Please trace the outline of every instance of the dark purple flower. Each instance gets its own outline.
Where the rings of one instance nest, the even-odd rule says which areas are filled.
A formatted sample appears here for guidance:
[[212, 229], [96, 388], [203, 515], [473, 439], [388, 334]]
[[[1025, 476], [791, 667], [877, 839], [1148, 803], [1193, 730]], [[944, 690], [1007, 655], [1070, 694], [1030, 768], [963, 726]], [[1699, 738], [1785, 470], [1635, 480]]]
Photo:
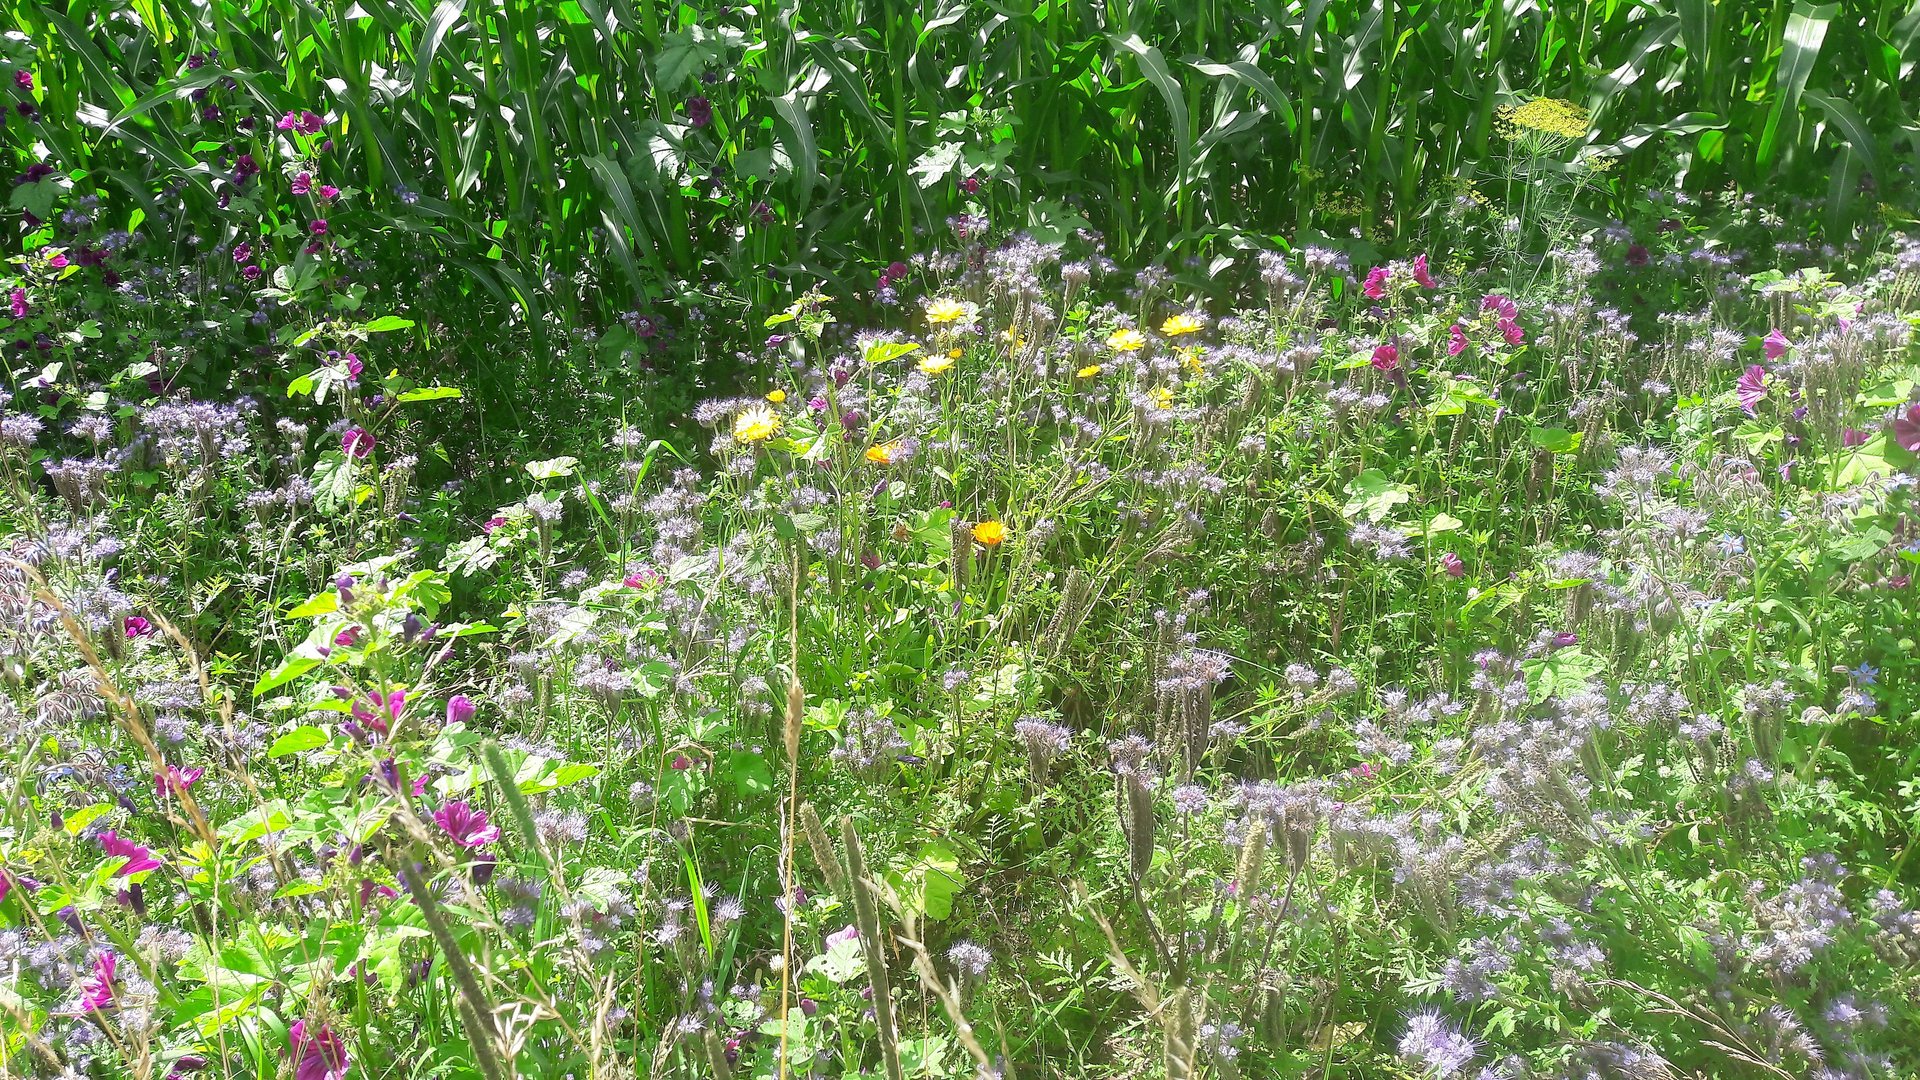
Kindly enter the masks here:
[[371, 693], [365, 700], [355, 702], [351, 710], [353, 717], [382, 735], [388, 734], [390, 726], [399, 722], [404, 711], [406, 696], [405, 691], [395, 690], [383, 696], [377, 692]]
[[695, 96], [688, 99], [686, 106], [686, 112], [690, 125], [696, 128], [703, 128], [709, 126], [713, 120], [713, 114], [710, 100], [703, 96]]
[[1555, 633], [1551, 640], [1552, 647], [1556, 649], [1570, 647], [1579, 643], [1579, 637], [1577, 633], [1566, 631]]
[[961, 181], [960, 186], [963, 192], [968, 195], [973, 195], [978, 193], [981, 187], [981, 181], [976, 177], [969, 176]]
[[328, 234], [329, 230], [329, 225], [326, 219], [313, 219], [309, 225], [309, 230], [312, 235], [317, 236], [323, 236]]
[[260, 266], [253, 264], [248, 264], [241, 269], [242, 276], [246, 281], [251, 282], [257, 281], [261, 276], [263, 272]]
[[305, 1019], [294, 1022], [289, 1031], [291, 1057], [295, 1060], [295, 1080], [345, 1080], [349, 1066], [349, 1058], [343, 1041], [329, 1028], [323, 1026], [311, 1032]]
[[460, 846], [471, 848], [482, 847], [499, 839], [501, 832], [498, 827], [489, 823], [487, 813], [474, 808], [463, 799], [445, 804], [433, 814], [433, 820]]
[[1848, 448], [1860, 446], [1867, 442], [1868, 437], [1866, 433], [1857, 429], [1848, 427], [1843, 429], [1842, 436], [1842, 446]]
[[356, 459], [364, 459], [372, 452], [376, 444], [375, 438], [362, 428], [355, 426], [348, 429], [342, 434], [341, 445], [343, 452]]
[[1631, 267], [1644, 267], [1650, 264], [1650, 253], [1648, 248], [1642, 244], [1635, 243], [1629, 246], [1626, 253], [1626, 264]]
[[294, 176], [290, 184], [290, 192], [295, 195], [306, 195], [311, 192], [313, 185], [313, 178], [310, 172], [300, 172]]
[[31, 92], [34, 86], [34, 78], [31, 72], [27, 70], [21, 70], [16, 72], [14, 79], [16, 86], [20, 89]]

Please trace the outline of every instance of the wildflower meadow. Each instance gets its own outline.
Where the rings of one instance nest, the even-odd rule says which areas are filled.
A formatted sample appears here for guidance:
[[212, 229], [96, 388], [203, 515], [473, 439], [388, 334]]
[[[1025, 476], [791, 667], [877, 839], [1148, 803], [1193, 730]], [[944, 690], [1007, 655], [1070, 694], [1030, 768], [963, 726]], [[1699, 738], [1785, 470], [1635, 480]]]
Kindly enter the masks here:
[[0, 357], [0, 1078], [169, 1080], [1042, 1080], [1920, 1080], [1920, 260], [1920, 3], [1287, 0], [659, 3], [654, 0], [0, 0]]

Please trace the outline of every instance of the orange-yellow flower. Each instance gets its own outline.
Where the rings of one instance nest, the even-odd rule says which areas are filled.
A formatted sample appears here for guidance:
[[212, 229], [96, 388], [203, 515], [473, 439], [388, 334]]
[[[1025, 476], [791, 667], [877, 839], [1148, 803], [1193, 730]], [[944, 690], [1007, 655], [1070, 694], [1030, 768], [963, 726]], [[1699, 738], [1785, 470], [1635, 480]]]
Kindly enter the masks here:
[[777, 404], [785, 401], [787, 396], [785, 390], [776, 388], [765, 395], [767, 401]]
[[1130, 328], [1118, 329], [1108, 337], [1106, 343], [1110, 348], [1117, 352], [1133, 352], [1142, 349], [1147, 343], [1144, 335], [1137, 330]]
[[930, 300], [925, 306], [925, 313], [930, 323], [936, 325], [969, 324], [973, 322], [978, 312], [977, 306], [969, 302], [948, 298]]
[[1007, 538], [1009, 531], [1002, 522], [989, 518], [974, 525], [972, 531], [973, 539], [982, 546], [990, 548], [997, 547]]
[[865, 452], [866, 461], [882, 465], [891, 464], [900, 447], [898, 440], [871, 446]]
[[1198, 318], [1186, 313], [1182, 313], [1166, 318], [1161, 327], [1161, 333], [1168, 337], [1175, 337], [1193, 333], [1200, 331], [1204, 325]]
[[1154, 388], [1152, 393], [1155, 409], [1167, 409], [1171, 407], [1174, 396], [1172, 389], [1163, 386]]
[[749, 407], [736, 416], [732, 426], [732, 432], [736, 440], [750, 444], [764, 441], [777, 434], [781, 426], [779, 414], [769, 405], [755, 405]]
[[1100, 374], [1102, 370], [1102, 365], [1096, 364], [1090, 364], [1077, 370], [1076, 376], [1083, 379], [1092, 378]]

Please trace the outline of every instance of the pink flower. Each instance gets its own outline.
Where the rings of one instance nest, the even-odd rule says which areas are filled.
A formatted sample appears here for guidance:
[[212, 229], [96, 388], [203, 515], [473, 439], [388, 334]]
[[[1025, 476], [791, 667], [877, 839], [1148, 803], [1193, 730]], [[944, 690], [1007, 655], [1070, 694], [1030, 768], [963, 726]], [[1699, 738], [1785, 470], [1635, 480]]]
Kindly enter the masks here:
[[276, 124], [277, 129], [282, 130], [294, 130], [300, 121], [299, 115], [293, 111], [286, 111]]
[[345, 1080], [350, 1062], [344, 1043], [331, 1029], [323, 1026], [316, 1031], [310, 1031], [306, 1020], [295, 1021], [289, 1030], [291, 1055], [295, 1061], [295, 1080]]
[[1375, 349], [1370, 360], [1371, 366], [1383, 372], [1392, 372], [1398, 368], [1399, 356], [1397, 348], [1390, 344], [1382, 344]]
[[1908, 452], [1920, 453], [1920, 405], [1913, 405], [1896, 415], [1893, 425], [1893, 433], [1896, 444]]
[[503, 526], [507, 523], [507, 519], [503, 516], [495, 516], [482, 524], [482, 529], [485, 534], [490, 535], [497, 529]]
[[204, 775], [204, 768], [191, 768], [183, 770], [175, 766], [165, 765], [155, 776], [155, 797], [164, 797], [171, 793], [182, 794]]
[[355, 626], [349, 626], [338, 633], [334, 639], [334, 645], [340, 647], [351, 647], [358, 642], [361, 627]]
[[677, 771], [685, 771], [691, 768], [693, 764], [693, 760], [684, 754], [676, 754], [670, 763], [670, 767]]
[[262, 269], [258, 265], [250, 264], [242, 268], [241, 273], [243, 277], [246, 281], [251, 282], [258, 280], [262, 273]]
[[1516, 303], [1503, 295], [1490, 293], [1483, 296], [1480, 307], [1483, 312], [1496, 312], [1499, 318], [1510, 320], [1517, 318], [1518, 309]]
[[82, 994], [79, 1004], [79, 1010], [83, 1014], [103, 1009], [112, 1004], [114, 1000], [113, 982], [117, 967], [117, 954], [110, 951], [103, 951], [95, 957], [95, 972], [82, 987]]
[[1564, 631], [1554, 634], [1551, 640], [1551, 646], [1556, 649], [1570, 647], [1577, 644], [1580, 640], [1577, 633]]
[[99, 840], [105, 854], [111, 857], [125, 857], [128, 861], [115, 873], [115, 877], [125, 877], [138, 873], [159, 868], [162, 864], [151, 856], [150, 849], [119, 837], [112, 831], [101, 833]]
[[290, 184], [290, 192], [295, 195], [306, 195], [311, 192], [313, 185], [313, 178], [311, 173], [301, 172], [294, 177]]
[[10, 295], [10, 312], [13, 319], [24, 319], [28, 314], [30, 309], [25, 288], [14, 288]]
[[323, 184], [319, 189], [319, 196], [322, 200], [331, 201], [339, 195], [339, 188], [330, 184]]
[[1774, 328], [1763, 340], [1763, 347], [1766, 358], [1770, 361], [1777, 361], [1786, 355], [1792, 345], [1780, 329]]
[[317, 236], [325, 236], [329, 231], [329, 225], [326, 219], [313, 219], [309, 225], [309, 230], [312, 235]]
[[23, 90], [32, 91], [34, 84], [34, 75], [29, 71], [25, 70], [21, 70], [16, 72], [14, 79], [16, 86]]
[[1517, 347], [1524, 343], [1525, 339], [1524, 331], [1516, 322], [1509, 318], [1503, 318], [1497, 323], [1497, 327], [1508, 345]]
[[150, 622], [142, 616], [128, 616], [124, 622], [124, 632], [126, 637], [130, 639], [152, 635], [155, 631]]
[[1848, 448], [1860, 446], [1867, 442], [1868, 437], [1865, 432], [1849, 427], [1843, 429], [1842, 438], [1842, 446]]
[[234, 262], [243, 264], [249, 261], [253, 252], [253, 247], [248, 241], [242, 241], [233, 248], [232, 257]]
[[1416, 256], [1412, 264], [1412, 273], [1416, 282], [1424, 288], [1437, 288], [1437, 283], [1432, 277], [1429, 271], [1428, 256], [1424, 253]]
[[471, 848], [481, 847], [496, 841], [501, 835], [500, 828], [489, 823], [487, 815], [484, 811], [474, 809], [464, 800], [446, 803], [433, 814], [433, 820], [460, 846]]
[[1739, 404], [1750, 415], [1754, 413], [1757, 405], [1767, 394], [1766, 370], [1761, 365], [1750, 365], [1736, 382], [1736, 394]]
[[1449, 327], [1449, 342], [1447, 350], [1449, 356], [1457, 356], [1463, 353], [1469, 346], [1469, 342], [1460, 324], [1456, 323]]
[[347, 372], [350, 380], [357, 380], [364, 371], [364, 363], [355, 353], [349, 352], [344, 355]]
[[1443, 554], [1439, 560], [1441, 568], [1449, 577], [1460, 578], [1465, 575], [1465, 565], [1456, 553], [1450, 551]]
[[1363, 294], [1370, 298], [1378, 300], [1385, 298], [1386, 288], [1389, 277], [1389, 272], [1386, 267], [1376, 266], [1370, 269], [1366, 277], [1363, 287]]
[[404, 711], [406, 696], [405, 691], [395, 690], [384, 696], [377, 692], [370, 693], [364, 701], [354, 703], [351, 710], [352, 717], [385, 736], [390, 731], [390, 725], [398, 723]]
[[428, 776], [422, 775], [417, 777], [412, 781], [411, 788], [411, 793], [414, 798], [420, 798], [425, 792], [429, 782]]
[[363, 428], [356, 426], [347, 429], [342, 435], [341, 444], [343, 452], [356, 459], [364, 459], [371, 453], [376, 444], [375, 438]]
[[1360, 779], [1371, 779], [1377, 776], [1379, 772], [1378, 767], [1371, 763], [1363, 763], [1350, 769], [1349, 774]]
[[446, 720], [448, 724], [463, 724], [471, 720], [477, 711], [477, 706], [473, 701], [464, 695], [454, 695], [448, 702], [446, 708]]
[[629, 588], [641, 589], [655, 587], [663, 581], [659, 571], [649, 566], [643, 566], [628, 573], [623, 580], [623, 585]]
[[64, 254], [56, 254], [49, 259], [49, 266], [54, 269], [63, 269], [69, 265], [69, 261]]

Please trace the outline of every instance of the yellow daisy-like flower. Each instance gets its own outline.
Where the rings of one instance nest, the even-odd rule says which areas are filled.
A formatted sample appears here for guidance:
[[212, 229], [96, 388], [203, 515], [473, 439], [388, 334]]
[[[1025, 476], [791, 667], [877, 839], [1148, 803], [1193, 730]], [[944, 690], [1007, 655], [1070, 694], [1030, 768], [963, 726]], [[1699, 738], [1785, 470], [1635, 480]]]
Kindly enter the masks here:
[[973, 539], [982, 546], [990, 548], [999, 546], [1008, 536], [1010, 530], [999, 520], [988, 519], [974, 525], [972, 531]]
[[1201, 350], [1197, 346], [1182, 350], [1182, 361], [1185, 366], [1196, 375], [1204, 374], [1205, 370], [1204, 364], [1201, 358]]
[[939, 375], [953, 368], [956, 362], [957, 350], [945, 354], [931, 354], [923, 356], [918, 363], [919, 370], [928, 375]]
[[901, 445], [897, 440], [872, 446], [865, 451], [865, 459], [870, 462], [883, 465], [891, 464], [895, 454]]
[[959, 348], [951, 348], [947, 354], [950, 359], [960, 359], [964, 354], [964, 350]]
[[1090, 364], [1079, 369], [1076, 373], [1076, 377], [1085, 379], [1094, 377], [1100, 374], [1102, 370], [1102, 365], [1096, 364]]
[[1167, 387], [1156, 387], [1151, 391], [1155, 409], [1167, 409], [1171, 407], [1174, 396], [1172, 389]]
[[1162, 334], [1168, 337], [1177, 337], [1197, 332], [1203, 329], [1204, 325], [1198, 318], [1186, 313], [1182, 313], [1166, 318], [1160, 329]]
[[778, 433], [781, 427], [780, 415], [770, 405], [754, 405], [742, 411], [735, 417], [732, 427], [733, 437], [740, 442], [750, 444], [766, 441]]
[[929, 322], [935, 325], [945, 325], [969, 322], [976, 308], [968, 302], [947, 298], [930, 300], [925, 306], [925, 312]]
[[767, 401], [777, 404], [785, 401], [787, 396], [785, 390], [776, 388], [765, 395]]
[[1147, 342], [1145, 336], [1137, 330], [1129, 328], [1123, 328], [1112, 333], [1107, 339], [1106, 344], [1116, 352], [1133, 352], [1144, 348]]

